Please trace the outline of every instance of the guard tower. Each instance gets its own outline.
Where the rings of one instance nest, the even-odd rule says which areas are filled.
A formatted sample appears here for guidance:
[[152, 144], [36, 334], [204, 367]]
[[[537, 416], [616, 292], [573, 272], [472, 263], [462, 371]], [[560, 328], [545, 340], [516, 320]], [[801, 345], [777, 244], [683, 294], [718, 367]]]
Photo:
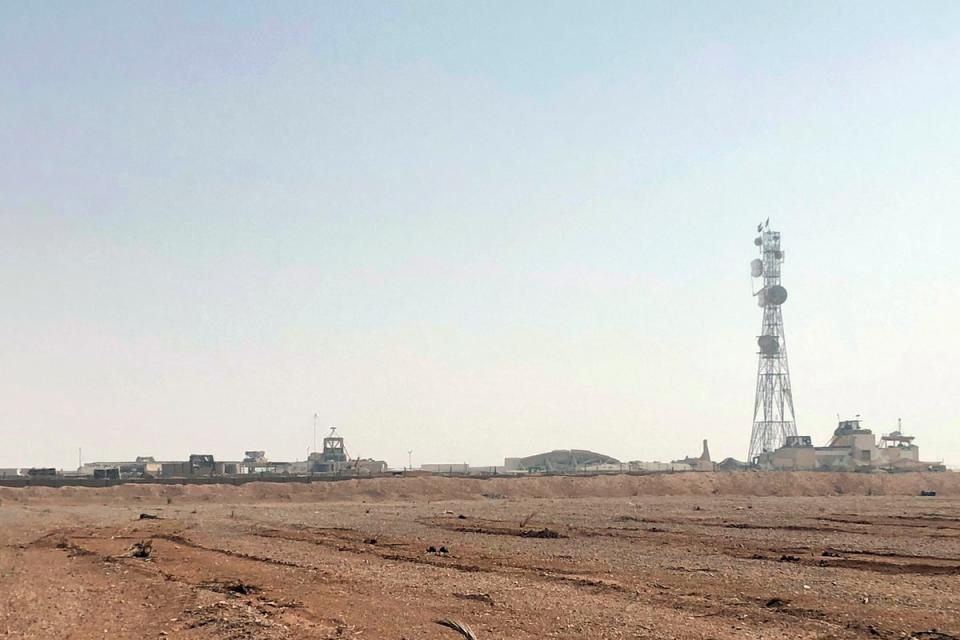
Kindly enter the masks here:
[[344, 445], [344, 438], [336, 435], [336, 427], [331, 427], [330, 434], [323, 439], [323, 444], [322, 461], [327, 462], [345, 463], [348, 459]]
[[760, 334], [758, 338], [759, 358], [753, 423], [749, 452], [749, 461], [753, 462], [759, 454], [772, 451], [784, 445], [788, 437], [797, 435], [784, 329], [781, 308], [787, 297], [787, 292], [781, 283], [781, 268], [784, 261], [780, 232], [769, 230], [769, 219], [757, 227], [758, 234], [754, 241], [761, 255], [751, 262], [751, 276], [760, 281], [760, 289], [754, 292], [758, 304], [763, 310], [763, 320]]

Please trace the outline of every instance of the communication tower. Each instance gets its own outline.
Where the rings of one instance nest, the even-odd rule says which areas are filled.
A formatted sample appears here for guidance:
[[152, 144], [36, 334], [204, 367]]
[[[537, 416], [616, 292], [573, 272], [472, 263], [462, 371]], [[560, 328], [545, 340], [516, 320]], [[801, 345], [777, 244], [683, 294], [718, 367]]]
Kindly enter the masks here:
[[752, 463], [759, 454], [772, 451], [784, 445], [787, 437], [797, 435], [781, 306], [787, 300], [787, 291], [781, 284], [781, 268], [784, 261], [780, 232], [769, 230], [769, 218], [765, 223], [757, 226], [758, 234], [754, 241], [760, 252], [760, 257], [751, 261], [751, 277], [761, 280], [762, 286], [754, 294], [759, 305], [763, 310], [763, 324], [758, 338], [759, 358], [753, 423], [748, 460]]

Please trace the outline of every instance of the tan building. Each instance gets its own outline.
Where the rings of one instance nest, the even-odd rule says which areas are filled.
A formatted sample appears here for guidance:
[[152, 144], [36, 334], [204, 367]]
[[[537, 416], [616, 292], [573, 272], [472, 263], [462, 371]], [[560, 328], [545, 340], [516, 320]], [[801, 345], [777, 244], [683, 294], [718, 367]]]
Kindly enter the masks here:
[[[785, 445], [773, 452], [761, 454], [758, 460], [760, 465], [780, 470], [813, 470], [817, 468], [817, 449], [813, 446], [811, 436], [788, 436]], [[844, 451], [841, 455], [845, 458], [848, 454]]]
[[761, 454], [757, 461], [761, 468], [781, 470], [828, 470], [845, 471], [868, 470], [916, 470], [939, 469], [943, 465], [919, 461], [919, 447], [913, 444], [914, 436], [904, 436], [900, 430], [882, 436], [878, 445], [875, 433], [861, 425], [861, 420], [840, 421], [828, 445], [824, 447], [814, 447], [809, 436], [789, 436], [784, 446], [772, 452]]

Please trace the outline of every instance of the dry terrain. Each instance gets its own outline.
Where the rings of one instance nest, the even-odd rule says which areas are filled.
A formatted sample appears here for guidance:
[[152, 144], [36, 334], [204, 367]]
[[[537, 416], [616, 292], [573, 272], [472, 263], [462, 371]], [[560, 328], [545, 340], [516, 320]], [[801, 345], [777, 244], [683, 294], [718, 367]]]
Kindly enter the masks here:
[[[433, 621], [447, 617], [470, 625], [480, 639], [587, 638], [960, 638], [960, 473], [887, 476], [780, 474], [686, 474], [664, 477], [541, 478], [481, 480], [433, 478], [382, 479], [305, 485], [253, 484], [240, 487], [132, 485], [103, 489], [0, 489], [0, 638], [440, 639], [458, 636]], [[919, 497], [919, 489], [937, 490], [937, 497]]]

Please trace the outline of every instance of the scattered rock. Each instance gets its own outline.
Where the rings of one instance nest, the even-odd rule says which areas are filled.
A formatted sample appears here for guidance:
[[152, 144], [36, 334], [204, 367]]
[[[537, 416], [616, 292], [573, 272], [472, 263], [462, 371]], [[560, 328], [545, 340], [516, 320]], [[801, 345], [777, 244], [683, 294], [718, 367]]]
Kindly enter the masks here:
[[776, 597], [775, 597], [768, 600], [764, 605], [768, 608], [779, 608], [783, 607], [787, 605], [789, 601]]
[[151, 514], [147, 513], [140, 513], [139, 515], [139, 519], [142, 520], [151, 520], [160, 519], [158, 515]]

